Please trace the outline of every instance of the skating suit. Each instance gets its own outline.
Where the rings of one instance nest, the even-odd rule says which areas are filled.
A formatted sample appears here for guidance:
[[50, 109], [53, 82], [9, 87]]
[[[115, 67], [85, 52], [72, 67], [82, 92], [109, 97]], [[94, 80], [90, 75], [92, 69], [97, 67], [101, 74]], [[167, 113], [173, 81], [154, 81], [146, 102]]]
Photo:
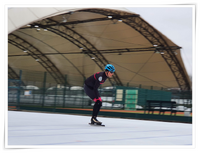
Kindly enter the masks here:
[[98, 72], [96, 73], [85, 80], [85, 82], [84, 89], [86, 93], [91, 99], [96, 99], [94, 98], [98, 99], [100, 96], [98, 90], [99, 86], [105, 82], [107, 78], [106, 74], [104, 73], [106, 72]]

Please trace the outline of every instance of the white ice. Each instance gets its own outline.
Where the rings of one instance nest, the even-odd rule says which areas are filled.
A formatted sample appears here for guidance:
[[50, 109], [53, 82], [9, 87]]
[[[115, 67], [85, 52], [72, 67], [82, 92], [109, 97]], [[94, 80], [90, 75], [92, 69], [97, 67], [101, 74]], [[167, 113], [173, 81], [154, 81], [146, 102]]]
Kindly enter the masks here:
[[72, 115], [64, 114], [46, 113], [30, 112], [12, 111], [8, 111], [7, 145], [9, 146], [30, 145], [28, 146], [61, 145], [118, 145], [182, 145], [180, 146], [187, 145], [185, 146], [192, 145], [192, 124], [176, 123], [168, 122], [150, 121], [130, 119], [109, 118], [105, 117], [98, 117], [98, 120], [102, 121], [105, 127], [90, 126], [89, 123], [91, 117], [89, 116]]

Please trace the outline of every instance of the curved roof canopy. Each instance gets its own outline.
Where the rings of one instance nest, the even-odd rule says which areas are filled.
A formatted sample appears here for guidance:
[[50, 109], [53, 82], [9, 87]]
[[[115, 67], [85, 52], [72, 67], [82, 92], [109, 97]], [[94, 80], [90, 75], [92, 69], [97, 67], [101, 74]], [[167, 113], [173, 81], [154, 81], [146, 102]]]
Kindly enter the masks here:
[[[141, 84], [147, 86], [154, 86], [166, 88], [180, 88], [183, 90], [191, 90], [191, 86], [188, 75], [183, 64], [180, 53], [180, 47], [178, 46], [148, 23], [141, 17], [137, 14], [122, 8], [37, 8], [10, 8], [8, 11], [8, 53], [9, 78], [16, 78], [17, 75], [14, 69], [25, 69], [33, 71], [48, 71], [56, 83], [60, 84], [64, 84], [65, 80], [65, 75], [67, 75], [67, 83], [72, 86], [82, 86], [84, 79], [97, 72], [104, 70], [105, 65], [109, 63], [114, 65], [116, 69], [116, 73], [103, 86], [118, 85], [127, 85], [131, 86], [137, 84]], [[30, 77], [21, 78], [25, 80]], [[23, 19], [18, 17], [23, 15]]]

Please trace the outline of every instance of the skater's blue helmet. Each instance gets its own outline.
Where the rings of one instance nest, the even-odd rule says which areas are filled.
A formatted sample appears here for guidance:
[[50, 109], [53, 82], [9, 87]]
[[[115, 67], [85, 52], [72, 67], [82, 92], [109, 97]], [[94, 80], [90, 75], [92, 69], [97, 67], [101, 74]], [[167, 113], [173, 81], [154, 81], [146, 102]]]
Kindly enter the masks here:
[[109, 72], [113, 73], [115, 72], [115, 67], [113, 65], [109, 64], [108, 63], [105, 67], [106, 72], [107, 71], [111, 71]]

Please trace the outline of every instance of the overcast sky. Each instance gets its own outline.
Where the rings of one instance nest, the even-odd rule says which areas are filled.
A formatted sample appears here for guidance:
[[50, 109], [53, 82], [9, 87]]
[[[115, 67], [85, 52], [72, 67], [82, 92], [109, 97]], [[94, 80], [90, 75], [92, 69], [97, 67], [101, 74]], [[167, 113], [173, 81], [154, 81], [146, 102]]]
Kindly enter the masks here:
[[140, 16], [158, 30], [179, 46], [182, 47], [181, 51], [181, 55], [187, 71], [189, 75], [192, 75], [192, 60], [193, 44], [192, 46], [193, 38], [193, 9], [194, 9], [191, 4], [191, 6], [187, 5], [182, 5], [184, 6], [179, 6], [173, 7], [175, 6], [167, 7], [163, 7], [165, 6], [159, 7], [125, 7], [129, 10], [135, 13], [140, 14]]

